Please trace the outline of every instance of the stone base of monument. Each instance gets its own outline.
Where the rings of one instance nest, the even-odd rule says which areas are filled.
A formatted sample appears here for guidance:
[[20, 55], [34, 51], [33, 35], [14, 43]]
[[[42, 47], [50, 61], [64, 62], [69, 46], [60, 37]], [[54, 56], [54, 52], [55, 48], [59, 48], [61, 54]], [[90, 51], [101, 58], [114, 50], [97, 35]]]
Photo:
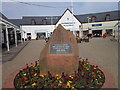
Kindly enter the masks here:
[[76, 59], [73, 55], [69, 54], [70, 55], [52, 55], [41, 60], [40, 61], [40, 65], [41, 63], [40, 68], [42, 68], [44, 73], [48, 72], [46, 71], [52, 71], [50, 72], [54, 74], [58, 73], [56, 74], [61, 74], [63, 72], [70, 74], [71, 73], [76, 70], [77, 70], [78, 65], [78, 61]]

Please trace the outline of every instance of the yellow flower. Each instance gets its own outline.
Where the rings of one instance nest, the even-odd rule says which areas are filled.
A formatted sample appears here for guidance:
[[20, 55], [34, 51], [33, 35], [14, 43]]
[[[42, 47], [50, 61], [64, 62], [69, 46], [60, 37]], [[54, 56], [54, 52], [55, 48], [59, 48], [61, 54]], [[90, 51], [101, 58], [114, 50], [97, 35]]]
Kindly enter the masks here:
[[44, 75], [39, 75], [42, 77], [44, 77]]
[[37, 83], [33, 83], [32, 86], [35, 86], [36, 84]]
[[27, 73], [23, 74], [25, 76], [28, 74], [25, 74]]
[[72, 81], [67, 81], [70, 83], [72, 83]]
[[73, 87], [71, 89], [72, 90], [78, 90]]
[[62, 81], [59, 81], [59, 83], [62, 83]]
[[74, 87], [71, 88], [74, 89]]
[[33, 75], [36, 76], [38, 74], [36, 73]]
[[72, 90], [78, 90], [73, 87], [71, 89]]
[[90, 63], [85, 63], [88, 65]]
[[69, 88], [70, 86], [70, 82], [68, 80], [67, 85]]
[[96, 69], [95, 67], [94, 69]]
[[61, 79], [61, 76], [58, 76], [57, 79]]
[[56, 76], [59, 76], [57, 73]]
[[86, 70], [88, 70], [90, 69], [86, 67]]

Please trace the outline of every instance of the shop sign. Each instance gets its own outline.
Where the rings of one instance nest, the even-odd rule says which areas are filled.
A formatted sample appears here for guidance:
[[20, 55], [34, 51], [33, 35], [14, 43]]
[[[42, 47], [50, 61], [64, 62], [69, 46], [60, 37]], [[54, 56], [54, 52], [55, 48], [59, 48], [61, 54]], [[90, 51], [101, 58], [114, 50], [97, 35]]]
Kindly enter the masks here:
[[97, 26], [102, 26], [102, 24], [92, 24], [92, 27]]

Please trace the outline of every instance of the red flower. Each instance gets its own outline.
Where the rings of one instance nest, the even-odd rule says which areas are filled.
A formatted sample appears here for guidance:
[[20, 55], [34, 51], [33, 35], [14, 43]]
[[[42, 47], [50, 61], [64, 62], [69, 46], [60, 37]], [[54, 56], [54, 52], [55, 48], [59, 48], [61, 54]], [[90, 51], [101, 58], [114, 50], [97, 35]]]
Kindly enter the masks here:
[[63, 82], [62, 87], [63, 87], [67, 84], [65, 84]]
[[65, 75], [68, 76], [68, 74]]
[[79, 61], [80, 64], [82, 61]]
[[41, 82], [38, 82], [38, 84], [41, 84]]
[[82, 77], [85, 77], [85, 74], [82, 74]]
[[25, 77], [24, 76], [24, 80], [27, 80], [29, 78]]
[[35, 72], [33, 69], [31, 72]]
[[84, 69], [81, 70], [84, 71]]
[[76, 73], [78, 72], [74, 71], [76, 75]]
[[30, 81], [25, 81], [25, 83], [28, 83]]
[[96, 74], [93, 74], [92, 77], [96, 77]]
[[55, 76], [52, 76], [52, 78], [55, 78]]
[[46, 77], [46, 75], [43, 76]]
[[52, 88], [55, 88], [54, 84], [53, 86], [52, 84]]
[[79, 81], [79, 79], [77, 78], [74, 80]]

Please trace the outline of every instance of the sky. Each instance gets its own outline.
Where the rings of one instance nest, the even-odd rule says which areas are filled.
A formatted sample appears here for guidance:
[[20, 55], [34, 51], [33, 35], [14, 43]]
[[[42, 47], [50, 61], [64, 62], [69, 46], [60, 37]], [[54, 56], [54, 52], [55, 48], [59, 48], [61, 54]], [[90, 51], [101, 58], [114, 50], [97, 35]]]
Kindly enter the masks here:
[[[18, 0], [17, 1], [13, 0], [13, 2], [2, 2], [2, 9], [1, 11], [7, 18], [12, 19], [21, 19], [23, 15], [24, 16], [61, 16], [68, 7], [71, 11], [72, 11], [71, 7], [69, 6], [71, 6], [71, 2], [28, 2], [20, 3], [20, 1]], [[78, 15], [85, 14], [95, 13], [111, 11], [118, 10], [118, 2], [74, 2], [72, 3], [73, 5], [73, 11], [74, 15]]]

